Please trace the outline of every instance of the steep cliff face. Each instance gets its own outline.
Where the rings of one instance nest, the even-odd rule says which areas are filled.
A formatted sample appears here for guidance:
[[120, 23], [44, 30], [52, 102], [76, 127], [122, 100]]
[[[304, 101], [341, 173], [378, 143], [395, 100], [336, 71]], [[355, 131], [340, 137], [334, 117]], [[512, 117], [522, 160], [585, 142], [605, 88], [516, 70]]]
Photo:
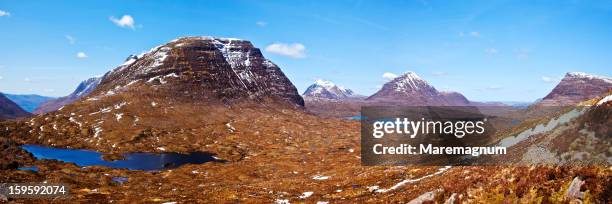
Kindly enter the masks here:
[[590, 99], [612, 90], [612, 78], [602, 76], [598, 76], [580, 72], [571, 72], [566, 74], [559, 84], [545, 97], [537, 104], [544, 105], [575, 105], [582, 101]]
[[100, 82], [101, 77], [92, 77], [92, 78], [82, 81], [77, 87], [70, 95], [50, 100], [42, 104], [32, 112], [36, 114], [41, 114], [57, 110], [63, 106], [71, 103], [81, 98], [82, 97], [86, 96], [94, 90]]
[[122, 91], [122, 88], [135, 84], [143, 84], [156, 87], [157, 94], [165, 94], [178, 97], [195, 98], [206, 100], [217, 100], [228, 102], [243, 99], [269, 99], [283, 101], [300, 106], [304, 105], [303, 100], [295, 87], [284, 74], [279, 67], [269, 60], [265, 59], [259, 49], [254, 47], [249, 41], [234, 39], [203, 37], [187, 37], [178, 39], [166, 44], [152, 49], [148, 52], [136, 57], [131, 57], [123, 64], [105, 75], [99, 87], [94, 94], [98, 96]]
[[29, 116], [30, 114], [21, 108], [15, 103], [9, 99], [2, 93], [0, 93], [0, 120], [5, 119], [12, 119]]
[[408, 72], [383, 85], [383, 86], [380, 90], [365, 100], [376, 102], [383, 102], [396, 103], [408, 105], [468, 105], [469, 101], [462, 95], [456, 92], [440, 92], [426, 81], [422, 79], [414, 72]]

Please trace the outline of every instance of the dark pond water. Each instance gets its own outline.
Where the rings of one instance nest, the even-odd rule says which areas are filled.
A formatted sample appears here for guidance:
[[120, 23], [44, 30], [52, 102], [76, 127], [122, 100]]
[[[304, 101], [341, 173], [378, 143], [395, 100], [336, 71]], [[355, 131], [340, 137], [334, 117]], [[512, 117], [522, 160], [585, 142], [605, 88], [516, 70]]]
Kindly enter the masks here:
[[79, 166], [105, 166], [113, 168], [124, 168], [132, 170], [141, 170], [150, 171], [170, 169], [176, 168], [185, 164], [200, 164], [208, 162], [225, 162], [222, 160], [216, 159], [213, 154], [205, 152], [193, 152], [188, 154], [172, 153], [129, 153], [123, 154], [125, 159], [113, 161], [106, 161], [102, 159], [102, 153], [90, 150], [57, 148], [35, 145], [23, 145], [22, 148], [27, 151], [32, 153], [37, 159], [52, 159], [74, 163]]
[[358, 115], [359, 116], [352, 116], [347, 118], [347, 119], [352, 120], [362, 120], [363, 119], [362, 116]]
[[33, 166], [31, 167], [19, 167], [18, 170], [31, 171], [38, 172], [38, 168], [37, 166]]

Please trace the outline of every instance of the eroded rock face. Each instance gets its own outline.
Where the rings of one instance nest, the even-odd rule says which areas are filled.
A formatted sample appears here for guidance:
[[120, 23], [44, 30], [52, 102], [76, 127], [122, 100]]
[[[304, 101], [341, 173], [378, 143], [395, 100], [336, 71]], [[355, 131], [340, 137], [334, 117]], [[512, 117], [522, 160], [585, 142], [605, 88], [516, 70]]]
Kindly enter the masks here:
[[413, 72], [408, 72], [383, 85], [383, 88], [365, 100], [369, 101], [384, 102], [397, 103], [407, 105], [468, 105], [469, 101], [462, 95], [456, 92], [440, 92], [434, 87]]
[[167, 88], [168, 94], [179, 97], [185, 92], [191, 98], [217, 99], [225, 102], [243, 98], [256, 99], [270, 98], [279, 99], [300, 106], [304, 105], [303, 100], [295, 87], [283, 73], [279, 67], [269, 60], [265, 59], [259, 49], [254, 47], [249, 41], [234, 39], [203, 37], [188, 37], [175, 40], [169, 43], [152, 49], [147, 53], [142, 54], [135, 58], [130, 58], [122, 65], [111, 71], [104, 76], [99, 88], [94, 95], [117, 93], [116, 87], [124, 86], [136, 83], [148, 83]]
[[559, 84], [545, 97], [543, 99], [539, 104], [544, 105], [575, 105], [582, 101], [590, 99], [612, 90], [612, 78], [609, 77], [599, 76], [578, 72], [571, 72], [566, 74]]
[[5, 119], [11, 119], [30, 116], [30, 114], [21, 108], [15, 103], [6, 97], [4, 94], [0, 93], [0, 120]]

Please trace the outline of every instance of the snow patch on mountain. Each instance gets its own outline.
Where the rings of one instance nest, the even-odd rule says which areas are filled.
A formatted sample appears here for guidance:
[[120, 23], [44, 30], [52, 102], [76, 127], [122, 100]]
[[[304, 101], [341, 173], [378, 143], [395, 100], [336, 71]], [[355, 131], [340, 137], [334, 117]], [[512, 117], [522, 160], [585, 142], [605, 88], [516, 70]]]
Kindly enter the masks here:
[[612, 77], [610, 77], [594, 75], [582, 72], [568, 72], [566, 75], [566, 77], [573, 78], [583, 78], [592, 80], [593, 79], [599, 79], [604, 81], [608, 83], [612, 83]]
[[609, 95], [605, 97], [597, 102], [596, 105], [599, 106], [610, 101], [612, 101], [612, 95]]
[[86, 80], [80, 83], [79, 85], [72, 95], [78, 98], [86, 95], [95, 89], [100, 82], [102, 78], [102, 77], [97, 76], [99, 77], [94, 77]]
[[395, 89], [396, 91], [415, 90], [419, 90], [423, 85], [423, 83], [427, 84], [426, 82], [419, 77], [416, 73], [412, 72], [407, 72], [402, 75], [394, 79], [393, 82], [396, 84]]

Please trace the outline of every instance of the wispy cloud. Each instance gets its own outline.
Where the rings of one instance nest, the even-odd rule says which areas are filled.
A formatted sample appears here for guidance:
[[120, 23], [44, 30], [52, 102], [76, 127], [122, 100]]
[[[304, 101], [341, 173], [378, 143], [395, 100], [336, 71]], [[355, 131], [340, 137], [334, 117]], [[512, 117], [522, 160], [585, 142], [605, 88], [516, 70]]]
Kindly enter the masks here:
[[449, 74], [447, 72], [437, 71], [435, 72], [433, 72], [432, 75], [437, 76], [445, 76]]
[[11, 14], [9, 12], [2, 10], [0, 10], [0, 17], [9, 17]]
[[541, 80], [548, 83], [553, 82], [553, 79], [549, 77], [545, 76], [543, 76], [542, 75]]
[[116, 25], [120, 27], [127, 28], [131, 28], [129, 29], [135, 30], [135, 22], [133, 17], [129, 15], [124, 15], [119, 19], [118, 19], [113, 16], [112, 15], [109, 19]]
[[503, 89], [503, 87], [495, 85], [492, 85], [485, 88], [488, 90], [499, 90]]
[[392, 80], [397, 77], [397, 74], [395, 74], [390, 72], [386, 72], [384, 73], [383, 73], [382, 77], [387, 80]]
[[77, 58], [83, 59], [88, 57], [88, 55], [87, 55], [83, 52], [78, 52], [76, 55]]
[[257, 21], [255, 24], [260, 27], [264, 27], [268, 25], [268, 23], [264, 21]]
[[542, 76], [541, 79], [543, 82], [548, 83], [556, 83], [560, 81], [562, 81], [560, 80], [564, 77], [554, 77]]
[[498, 54], [499, 52], [497, 49], [493, 48], [489, 48], [485, 49], [485, 52], [488, 54]]
[[70, 44], [75, 44], [76, 42], [76, 38], [72, 37], [74, 36], [69, 35], [65, 35], [65, 37], [68, 41]]
[[517, 58], [520, 59], [528, 59], [530, 55], [530, 51], [527, 49], [519, 49], [515, 52], [517, 53]]
[[2, 78], [4, 77], [0, 76], [0, 80], [4, 79]]
[[459, 31], [459, 36], [462, 37], [466, 36], [475, 37], [479, 37], [481, 36], [480, 32], [476, 31], [472, 31], [468, 32], [461, 31], [460, 33]]
[[306, 57], [305, 51], [306, 49], [304, 45], [300, 43], [287, 44], [285, 43], [275, 43], [268, 45], [265, 50], [271, 53], [289, 57], [294, 58], [302, 58]]

